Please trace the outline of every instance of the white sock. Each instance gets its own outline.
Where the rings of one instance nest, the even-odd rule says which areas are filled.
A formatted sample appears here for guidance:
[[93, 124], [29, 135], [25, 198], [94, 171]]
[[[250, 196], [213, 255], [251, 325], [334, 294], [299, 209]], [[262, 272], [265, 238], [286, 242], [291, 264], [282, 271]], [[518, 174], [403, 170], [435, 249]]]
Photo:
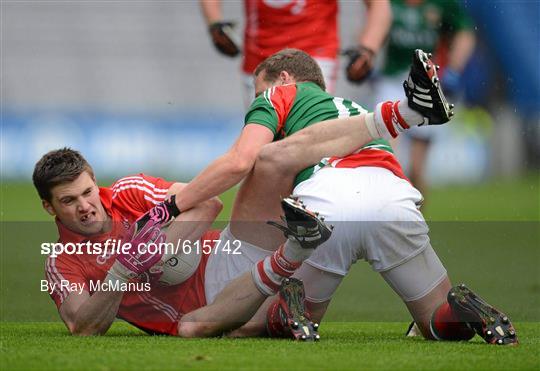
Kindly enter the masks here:
[[406, 102], [396, 101], [397, 102], [386, 101], [378, 104], [373, 113], [366, 114], [365, 119], [367, 130], [374, 139], [381, 138], [389, 140], [398, 136], [402, 132], [413, 126], [417, 126], [424, 123], [424, 117], [409, 107]]
[[288, 239], [284, 245], [283, 251], [283, 255], [288, 261], [292, 263], [297, 262], [302, 262], [308, 258], [312, 253], [315, 249], [308, 249], [302, 248], [299, 242], [294, 239]]
[[413, 126], [418, 126], [424, 124], [424, 117], [419, 113], [409, 107], [407, 101], [399, 101], [398, 108], [399, 112], [407, 124], [412, 127]]

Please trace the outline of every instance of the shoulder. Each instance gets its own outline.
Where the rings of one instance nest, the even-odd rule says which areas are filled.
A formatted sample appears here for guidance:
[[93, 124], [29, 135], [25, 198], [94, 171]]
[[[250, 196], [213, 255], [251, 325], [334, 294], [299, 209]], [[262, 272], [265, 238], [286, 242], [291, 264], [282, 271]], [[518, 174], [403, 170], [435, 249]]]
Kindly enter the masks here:
[[123, 210], [128, 211], [138, 217], [138, 214], [143, 213], [157, 204], [164, 201], [168, 194], [169, 189], [175, 183], [156, 177], [154, 177], [141, 173], [135, 175], [127, 176], [117, 180], [111, 187], [112, 193], [112, 199], [113, 207]]
[[173, 183], [160, 178], [154, 177], [141, 173], [140, 174], [128, 176], [118, 179], [111, 187], [112, 193], [112, 197], [115, 198], [125, 193], [143, 193], [156, 198], [164, 198]]

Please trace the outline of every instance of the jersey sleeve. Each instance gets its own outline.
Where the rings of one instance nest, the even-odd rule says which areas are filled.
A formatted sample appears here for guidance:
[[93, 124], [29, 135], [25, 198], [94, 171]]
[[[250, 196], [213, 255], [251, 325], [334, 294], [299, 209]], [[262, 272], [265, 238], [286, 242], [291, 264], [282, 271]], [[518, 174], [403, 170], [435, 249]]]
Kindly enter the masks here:
[[259, 124], [268, 128], [277, 136], [284, 128], [287, 117], [293, 105], [297, 88], [295, 84], [273, 87], [267, 90], [256, 98], [250, 107], [245, 117], [244, 124]]
[[45, 270], [45, 275], [48, 285], [48, 291], [58, 309], [71, 292], [70, 288], [72, 284], [82, 285], [84, 291], [89, 291], [89, 281], [85, 278], [83, 266], [77, 259], [69, 255], [62, 254], [56, 257], [50, 256], [46, 259]]
[[144, 213], [159, 203], [165, 200], [168, 190], [174, 183], [163, 179], [154, 177], [142, 173], [137, 175], [129, 176], [117, 180], [111, 187], [113, 192], [112, 198], [116, 202], [118, 206], [129, 210], [135, 213]]

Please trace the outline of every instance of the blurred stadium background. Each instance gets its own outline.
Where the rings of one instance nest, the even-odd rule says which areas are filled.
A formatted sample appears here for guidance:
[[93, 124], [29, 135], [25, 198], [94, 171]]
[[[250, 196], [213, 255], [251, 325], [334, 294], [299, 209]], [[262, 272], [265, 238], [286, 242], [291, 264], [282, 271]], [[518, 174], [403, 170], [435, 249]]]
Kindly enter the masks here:
[[[243, 117], [242, 88], [239, 76], [239, 59], [229, 59], [218, 54], [212, 47], [197, 1], [115, 2], [74, 1], [66, 2], [2, 2], [2, 179], [28, 180], [35, 162], [45, 151], [62, 146], [71, 146], [82, 151], [94, 166], [100, 178], [115, 178], [126, 173], [144, 171], [176, 178], [189, 179], [214, 158], [226, 150], [242, 127]], [[458, 116], [453, 125], [442, 128], [429, 156], [428, 174], [431, 184], [479, 182], [493, 176], [516, 176], [531, 168], [538, 167], [540, 91], [540, 63], [538, 49], [540, 37], [538, 24], [539, 6], [537, 2], [476, 1], [463, 4], [477, 24], [478, 47], [466, 71], [467, 89]], [[341, 40], [344, 47], [354, 44], [354, 37], [362, 21], [364, 9], [362, 1], [345, 1], [340, 3]], [[336, 95], [352, 98], [369, 109], [372, 105], [369, 84], [359, 87], [346, 83], [341, 68]], [[243, 27], [242, 1], [229, 1], [224, 4], [224, 17], [238, 21], [239, 36]]]
[[[44, 152], [68, 145], [81, 151], [93, 165], [102, 184], [131, 172], [142, 172], [186, 181], [231, 145], [243, 124], [242, 86], [239, 77], [240, 61], [221, 57], [212, 46], [196, 1], [77, 1], [61, 2], [39, 1], [8, 1], [1, 3], [1, 121], [2, 315], [3, 320], [56, 320], [56, 310], [45, 293], [36, 298], [36, 285], [43, 275], [37, 237], [54, 239], [54, 226], [37, 224], [25, 225], [16, 222], [48, 220], [29, 181], [34, 164]], [[540, 143], [539, 116], [540, 104], [539, 3], [534, 1], [472, 1], [463, 4], [477, 24], [478, 47], [466, 73], [467, 89], [458, 116], [451, 125], [443, 126], [429, 155], [428, 172], [430, 183], [435, 185], [427, 212], [429, 220], [456, 221], [505, 221], [485, 224], [449, 223], [431, 225], [439, 252], [456, 278], [469, 282], [522, 321], [537, 321], [540, 317], [539, 231], [538, 156]], [[341, 289], [328, 319], [383, 320], [407, 320], [408, 316], [398, 299], [366, 265], [358, 265]], [[363, 16], [362, 1], [344, 1], [340, 2], [341, 44], [352, 45]], [[369, 85], [354, 87], [345, 81], [341, 67], [336, 95], [352, 98], [369, 109], [372, 105]], [[238, 30], [242, 29], [243, 18], [241, 1], [224, 2], [225, 18], [238, 21]], [[233, 193], [226, 194], [225, 201], [229, 205]], [[29, 272], [23, 283], [20, 272]], [[359, 302], [359, 286], [365, 299]]]

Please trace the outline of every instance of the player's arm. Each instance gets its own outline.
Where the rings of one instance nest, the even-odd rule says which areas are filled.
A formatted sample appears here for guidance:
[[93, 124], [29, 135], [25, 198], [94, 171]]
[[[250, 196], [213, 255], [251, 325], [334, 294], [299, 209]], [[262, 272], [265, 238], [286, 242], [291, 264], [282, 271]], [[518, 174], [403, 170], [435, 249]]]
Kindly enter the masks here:
[[76, 335], [102, 335], [109, 329], [117, 314], [119, 306], [123, 296], [123, 291], [99, 291], [90, 296], [87, 290], [81, 293], [75, 292], [70, 293], [59, 308], [59, 313], [71, 334]]
[[214, 23], [222, 20], [221, 0], [200, 0], [200, 4], [203, 15], [208, 26]]
[[473, 52], [476, 42], [476, 38], [474, 33], [471, 30], [465, 29], [457, 32], [454, 36], [450, 47], [449, 54], [448, 67], [456, 71], [461, 72], [464, 70], [466, 64]]
[[474, 50], [476, 42], [476, 37], [473, 28], [473, 23], [459, 3], [455, 1], [445, 3], [442, 23], [443, 35], [449, 34], [451, 36], [448, 54], [448, 62], [441, 77], [443, 85], [447, 94], [456, 94], [461, 90], [462, 86], [461, 76], [466, 65]]
[[262, 146], [272, 141], [274, 137], [273, 132], [264, 126], [256, 124], [247, 124], [243, 129], [241, 134], [237, 140], [227, 152], [214, 161], [179, 192], [176, 196], [176, 203], [181, 211], [190, 209], [202, 202], [219, 195], [240, 182], [251, 170]]
[[237, 44], [234, 40], [235, 39], [233, 30], [234, 24], [233, 22], [225, 21], [223, 20], [220, 0], [200, 0], [200, 3], [203, 15], [208, 26], [208, 28], [213, 44], [220, 53], [232, 57], [239, 55], [240, 50]]
[[378, 103], [373, 112], [349, 117], [330, 120], [315, 124], [294, 134], [283, 140], [266, 145], [261, 151], [257, 160], [257, 167], [269, 174], [276, 173], [284, 175], [296, 174], [300, 170], [317, 163], [324, 157], [336, 156], [341, 157], [352, 153], [372, 140], [380, 138], [387, 139], [395, 138], [402, 132], [415, 126], [424, 125], [438, 125], [448, 122], [453, 115], [453, 105], [448, 103], [444, 96], [438, 76], [437, 69], [427, 54], [420, 50], [416, 50], [413, 57], [413, 62], [408, 79], [403, 83], [407, 100], [389, 101]]
[[358, 37], [358, 46], [348, 49], [345, 54], [349, 56], [349, 61], [346, 70], [346, 75], [349, 81], [356, 83], [361, 83], [369, 74], [373, 66], [374, 60], [376, 55], [381, 48], [385, 41], [391, 26], [392, 20], [392, 13], [389, 1], [383, 0], [364, 0], [366, 8], [366, 15], [363, 26]]
[[366, 7], [366, 15], [364, 23], [358, 39], [360, 45], [370, 49], [376, 54], [380, 49], [384, 43], [389, 32], [392, 22], [392, 14], [390, 2], [386, 0], [364, 0]]

